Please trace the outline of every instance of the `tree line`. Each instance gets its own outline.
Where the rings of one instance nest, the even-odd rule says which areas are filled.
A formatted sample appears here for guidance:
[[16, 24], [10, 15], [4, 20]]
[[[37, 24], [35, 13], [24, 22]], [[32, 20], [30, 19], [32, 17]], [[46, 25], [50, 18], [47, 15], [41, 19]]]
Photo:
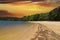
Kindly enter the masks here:
[[60, 21], [60, 7], [56, 8], [53, 10], [47, 13], [38, 13], [34, 15], [27, 16], [21, 17], [23, 18], [11, 17], [0, 17], [0, 20], [4, 20], [13, 21]]

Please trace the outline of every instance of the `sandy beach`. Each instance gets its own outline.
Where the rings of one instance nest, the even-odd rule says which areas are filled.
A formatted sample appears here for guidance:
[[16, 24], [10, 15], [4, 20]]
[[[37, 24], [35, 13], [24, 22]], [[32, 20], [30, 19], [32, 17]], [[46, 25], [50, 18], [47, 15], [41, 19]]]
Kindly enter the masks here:
[[[50, 30], [54, 32], [59, 35], [60, 35], [60, 24], [59, 26], [60, 22], [47, 22], [49, 21], [45, 22], [46, 21], [42, 22], [32, 22], [25, 24], [21, 25], [17, 25], [13, 26], [15, 25], [9, 26], [0, 27], [0, 40], [31, 40], [32, 37], [33, 39], [36, 35], [36, 32], [38, 32], [38, 27], [39, 25], [38, 24], [42, 25], [40, 24], [44, 25]], [[45, 28], [43, 26], [41, 27]], [[43, 31], [44, 30], [45, 30], [44, 28]], [[47, 30], [48, 29], [46, 29], [46, 30]], [[43, 33], [42, 32], [42, 34], [43, 34]]]

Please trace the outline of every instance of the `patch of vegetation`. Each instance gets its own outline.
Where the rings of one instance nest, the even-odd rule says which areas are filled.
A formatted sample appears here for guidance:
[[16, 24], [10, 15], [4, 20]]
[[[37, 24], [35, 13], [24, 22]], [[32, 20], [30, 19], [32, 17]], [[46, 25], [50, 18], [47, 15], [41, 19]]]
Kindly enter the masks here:
[[[60, 7], [59, 7], [57, 8], [56, 8], [48, 13], [40, 13], [33, 15], [29, 16], [25, 16], [21, 18], [13, 17], [0, 17], [0, 20], [4, 20], [11, 21], [60, 21]], [[10, 14], [9, 13], [9, 15], [10, 15]]]

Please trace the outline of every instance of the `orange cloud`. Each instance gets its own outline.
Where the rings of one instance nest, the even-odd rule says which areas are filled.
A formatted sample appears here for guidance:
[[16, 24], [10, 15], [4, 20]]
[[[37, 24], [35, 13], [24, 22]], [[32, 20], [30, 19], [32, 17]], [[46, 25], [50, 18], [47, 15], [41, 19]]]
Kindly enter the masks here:
[[26, 15], [24, 14], [13, 14], [14, 17], [16, 17], [20, 18]]
[[45, 3], [39, 3], [38, 5], [46, 7], [56, 7], [57, 5], [57, 4]]
[[56, 7], [56, 4], [48, 4], [44, 3], [32, 2], [19, 2], [21, 3], [16, 3], [4, 4], [4, 7], [6, 8], [1, 8], [5, 10], [6, 10], [11, 13], [15, 16], [17, 17], [21, 17], [31, 15], [39, 13], [43, 13], [48, 12], [52, 10]]

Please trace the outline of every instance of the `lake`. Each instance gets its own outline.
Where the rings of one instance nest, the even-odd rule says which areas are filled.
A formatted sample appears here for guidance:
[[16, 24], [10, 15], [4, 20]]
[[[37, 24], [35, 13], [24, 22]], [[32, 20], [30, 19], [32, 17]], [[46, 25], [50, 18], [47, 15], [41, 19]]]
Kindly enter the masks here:
[[30, 23], [27, 21], [0, 21], [0, 26], [4, 26], [11, 25], [22, 25]]

